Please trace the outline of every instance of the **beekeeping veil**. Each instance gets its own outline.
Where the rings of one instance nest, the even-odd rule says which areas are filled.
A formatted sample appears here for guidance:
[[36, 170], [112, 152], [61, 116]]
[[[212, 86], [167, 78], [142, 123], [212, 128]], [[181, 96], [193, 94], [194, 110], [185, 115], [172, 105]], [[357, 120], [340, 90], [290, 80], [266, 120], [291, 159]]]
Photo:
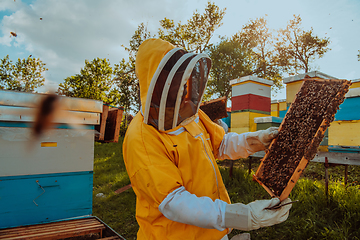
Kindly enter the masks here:
[[141, 109], [144, 119], [144, 123], [152, 125], [160, 131], [165, 131], [176, 127], [186, 119], [196, 114], [202, 99], [207, 82], [209, 72], [211, 65], [211, 60], [206, 54], [200, 53], [201, 54], [190, 53], [180, 48], [175, 48], [172, 44], [160, 39], [148, 39], [142, 43], [136, 57], [136, 73], [139, 79], [140, 87], [140, 94], [142, 106]]

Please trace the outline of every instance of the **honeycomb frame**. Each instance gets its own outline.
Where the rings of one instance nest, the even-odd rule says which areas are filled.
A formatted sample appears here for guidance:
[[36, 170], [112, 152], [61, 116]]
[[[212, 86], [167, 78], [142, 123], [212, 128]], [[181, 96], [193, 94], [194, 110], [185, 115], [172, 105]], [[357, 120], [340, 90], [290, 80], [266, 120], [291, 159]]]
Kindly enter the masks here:
[[273, 197], [278, 197], [281, 201], [287, 198], [298, 180], [308, 164], [314, 157], [323, 138], [326, 130], [334, 119], [335, 114], [339, 108], [340, 104], [344, 101], [346, 93], [351, 85], [351, 81], [334, 79], [317, 79], [305, 78], [299, 90], [289, 108], [279, 128], [279, 135], [273, 139], [260, 164], [253, 178], [257, 182]]

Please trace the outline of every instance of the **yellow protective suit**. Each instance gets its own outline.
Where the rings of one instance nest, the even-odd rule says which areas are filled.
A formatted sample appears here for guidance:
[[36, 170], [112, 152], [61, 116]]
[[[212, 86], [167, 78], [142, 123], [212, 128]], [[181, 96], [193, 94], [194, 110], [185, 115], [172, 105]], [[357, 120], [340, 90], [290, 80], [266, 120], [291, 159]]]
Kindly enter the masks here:
[[225, 134], [223, 128], [211, 121], [207, 115], [200, 110], [192, 116], [180, 123], [177, 127], [162, 131], [157, 129], [151, 122], [145, 123], [143, 114], [145, 110], [147, 96], [151, 80], [161, 60], [174, 46], [164, 41], [157, 39], [150, 39], [143, 43], [139, 50], [136, 65], [136, 70], [140, 83], [140, 94], [142, 105], [142, 111], [135, 116], [128, 128], [123, 145], [123, 156], [133, 189], [137, 196], [136, 209], [136, 217], [139, 224], [138, 239], [173, 239], [183, 240], [220, 239], [229, 232], [229, 228], [223, 231], [208, 229], [172, 221], [168, 219], [159, 211], [158, 207], [168, 194], [182, 186], [189, 192], [199, 197], [206, 196], [214, 200], [218, 198], [230, 204], [230, 200], [222, 180], [215, 157]]

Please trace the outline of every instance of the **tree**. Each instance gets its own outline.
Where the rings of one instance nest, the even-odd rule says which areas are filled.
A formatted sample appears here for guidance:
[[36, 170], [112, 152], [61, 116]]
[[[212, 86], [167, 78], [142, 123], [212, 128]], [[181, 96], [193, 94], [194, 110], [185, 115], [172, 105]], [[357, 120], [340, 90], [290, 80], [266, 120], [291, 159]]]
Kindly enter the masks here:
[[21, 91], [26, 92], [34, 92], [35, 89], [44, 85], [45, 79], [42, 74], [49, 69], [44, 66], [47, 65], [40, 60], [41, 59], [32, 58], [31, 55], [26, 59], [19, 59], [14, 65], [9, 58], [9, 54], [3, 59], [1, 59], [0, 66], [0, 89], [13, 90]]
[[120, 93], [119, 102], [124, 108], [125, 112], [129, 110], [140, 110], [139, 86], [137, 78], [135, 72], [135, 61], [131, 57], [127, 63], [123, 57], [122, 61], [115, 65], [114, 71], [115, 75], [114, 82], [115, 80], [116, 88], [117, 92]]
[[129, 47], [123, 46], [129, 55], [128, 60], [122, 59], [119, 64], [115, 64], [114, 73], [115, 77], [114, 82], [116, 86], [116, 90], [120, 93], [119, 103], [124, 107], [125, 111], [130, 110], [140, 110], [141, 103], [140, 98], [139, 82], [135, 73], [135, 57], [139, 47], [143, 41], [147, 39], [155, 36], [148, 31], [147, 26], [142, 22], [138, 27], [131, 39], [129, 43]]
[[329, 50], [328, 46], [330, 42], [329, 38], [321, 38], [313, 34], [313, 27], [308, 31], [304, 31], [301, 27], [302, 18], [299, 16], [294, 15], [294, 19], [290, 20], [286, 28], [278, 30], [279, 38], [276, 47], [278, 54], [278, 64], [280, 65], [289, 71], [298, 74], [302, 69], [305, 73], [311, 70], [310, 64], [314, 59], [323, 57], [324, 54]]
[[129, 52], [129, 54], [132, 60], [134, 60], [139, 47], [140, 47], [141, 43], [147, 39], [155, 37], [155, 35], [151, 34], [150, 31], [148, 31], [147, 27], [148, 26], [143, 23], [141, 23], [138, 27], [134, 34], [129, 42], [129, 47], [122, 46]]
[[0, 89], [9, 89], [14, 80], [14, 77], [12, 73], [13, 65], [11, 60], [9, 59], [9, 55], [6, 55], [0, 62]]
[[215, 30], [223, 24], [221, 22], [223, 18], [225, 13], [225, 9], [220, 10], [220, 8], [213, 3], [209, 2], [208, 3], [203, 14], [201, 14], [197, 11], [194, 12], [192, 18], [189, 19], [186, 24], [181, 24], [181, 22], [175, 24], [173, 20], [165, 18], [159, 22], [161, 27], [158, 32], [159, 37], [170, 42], [171, 43], [188, 51], [193, 51], [199, 53], [203, 52], [211, 46], [210, 41], [213, 35]]
[[118, 100], [118, 96], [114, 90], [113, 92], [113, 70], [108, 59], [95, 58], [92, 62], [85, 60], [85, 65], [83, 69], [81, 69], [80, 74], [66, 78], [64, 83], [59, 83], [58, 94], [72, 97], [85, 98], [103, 101], [110, 104], [117, 104]]
[[187, 24], [181, 24], [181, 22], [175, 25], [174, 21], [166, 18], [160, 21], [160, 28], [157, 35], [151, 34], [144, 23], [140, 24], [132, 37], [130, 41], [129, 47], [123, 47], [129, 52], [129, 57], [127, 60], [123, 59], [120, 63], [115, 65], [114, 73], [116, 85], [118, 90], [121, 94], [120, 101], [126, 109], [128, 105], [134, 111], [134, 105], [136, 109], [140, 110], [139, 84], [135, 72], [135, 56], [139, 47], [143, 41], [149, 38], [158, 36], [158, 37], [168, 41], [176, 46], [181, 47], [188, 51], [203, 52], [211, 46], [210, 41], [216, 29], [221, 26], [221, 21], [225, 13], [225, 10], [220, 10], [218, 6], [209, 2], [204, 12], [206, 13], [201, 14], [195, 11], [191, 19], [187, 21]]
[[214, 95], [218, 97], [226, 96], [228, 98], [231, 91], [231, 87], [228, 81], [234, 79], [252, 74], [253, 64], [251, 61], [251, 52], [248, 48], [244, 47], [242, 43], [237, 38], [227, 39], [223, 38], [220, 43], [211, 47], [208, 52], [210, 57], [212, 60], [212, 67], [210, 73], [210, 78], [208, 82], [207, 92], [206, 95], [209, 96]]
[[252, 57], [251, 60], [253, 62], [253, 66], [251, 75], [270, 80], [274, 82], [276, 88], [282, 88], [281, 79], [281, 70], [278, 66], [276, 60], [275, 62], [276, 56], [274, 53], [274, 41], [272, 33], [267, 25], [267, 21], [264, 16], [260, 18], [252, 19], [233, 37], [238, 40], [237, 41], [241, 42], [243, 46], [247, 48], [250, 52]]

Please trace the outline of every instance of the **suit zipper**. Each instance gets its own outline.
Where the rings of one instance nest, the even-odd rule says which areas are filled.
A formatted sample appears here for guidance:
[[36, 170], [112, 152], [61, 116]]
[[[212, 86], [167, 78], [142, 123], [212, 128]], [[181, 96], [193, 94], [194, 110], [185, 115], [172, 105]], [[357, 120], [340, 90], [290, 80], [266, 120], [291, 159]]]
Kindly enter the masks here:
[[210, 161], [211, 165], [212, 165], [216, 180], [217, 187], [218, 197], [220, 200], [220, 193], [219, 188], [218, 179], [215, 166], [214, 165], [214, 164], [211, 159], [206, 148], [205, 142], [203, 138], [203, 134], [202, 133], [194, 137], [200, 137], [202, 141], [203, 145], [205, 151], [209, 161]]

